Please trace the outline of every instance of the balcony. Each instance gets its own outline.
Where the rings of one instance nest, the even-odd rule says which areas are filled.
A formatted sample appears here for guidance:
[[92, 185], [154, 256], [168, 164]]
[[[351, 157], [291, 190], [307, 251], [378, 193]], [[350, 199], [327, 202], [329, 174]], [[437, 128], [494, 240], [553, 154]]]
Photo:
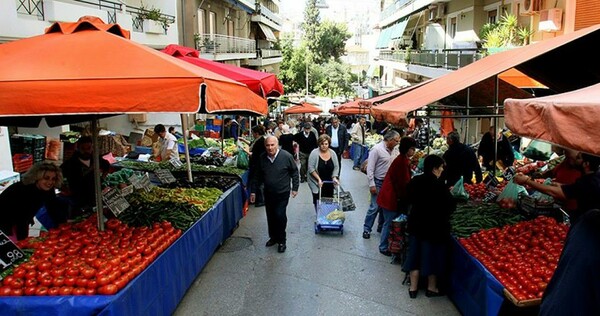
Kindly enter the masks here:
[[277, 31], [281, 31], [282, 27], [283, 21], [278, 15], [274, 13], [262, 4], [259, 4], [257, 12], [250, 18], [252, 22], [262, 23], [268, 26]]
[[265, 49], [259, 49], [257, 58], [253, 59], [247, 59], [244, 65], [256, 67], [261, 67], [269, 65], [281, 63], [283, 59], [281, 50]]
[[378, 58], [383, 61], [388, 61], [429, 67], [446, 69], [451, 70], [455, 70], [482, 58], [485, 54], [485, 50], [473, 49], [446, 49], [439, 51], [428, 50], [410, 51], [381, 51]]
[[[8, 13], [0, 23], [0, 38], [22, 38], [41, 34], [51, 23], [58, 21], [77, 21], [81, 16], [90, 15], [97, 16], [107, 23], [117, 23], [123, 28], [132, 31], [131, 39], [146, 45], [157, 47], [163, 47], [170, 43], [177, 42], [178, 32], [175, 22], [175, 16], [161, 12], [177, 9], [175, 5], [157, 8], [158, 10], [150, 10], [145, 8], [130, 6], [118, 0], [14, 0], [10, 1], [3, 1], [0, 5], [0, 11]], [[141, 19], [151, 11], [155, 11], [155, 18], [159, 23], [153, 23], [155, 19]], [[15, 29], [13, 25], [19, 25], [19, 30]]]
[[218, 34], [207, 34], [201, 35], [197, 34], [195, 37], [196, 41], [196, 47], [200, 52], [202, 58], [213, 60], [228, 60], [239, 59], [256, 58], [257, 54], [256, 45], [256, 41], [251, 39], [235, 37]]

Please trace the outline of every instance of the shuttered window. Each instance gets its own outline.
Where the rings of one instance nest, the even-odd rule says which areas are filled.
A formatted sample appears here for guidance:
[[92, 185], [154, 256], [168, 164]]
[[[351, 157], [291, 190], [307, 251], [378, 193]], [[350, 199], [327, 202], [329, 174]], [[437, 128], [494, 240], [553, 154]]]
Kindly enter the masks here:
[[574, 29], [575, 31], [600, 23], [600, 1], [596, 0], [579, 0], [576, 2], [575, 25]]

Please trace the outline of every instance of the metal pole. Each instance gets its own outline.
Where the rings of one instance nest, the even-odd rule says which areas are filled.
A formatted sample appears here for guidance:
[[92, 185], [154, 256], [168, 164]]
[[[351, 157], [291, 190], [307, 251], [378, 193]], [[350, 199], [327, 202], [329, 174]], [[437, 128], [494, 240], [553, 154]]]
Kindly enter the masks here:
[[187, 118], [187, 114], [181, 114], [181, 118], [182, 126], [184, 137], [184, 141], [186, 165], [188, 177], [189, 182], [193, 182], [193, 178], [192, 174], [190, 157], [188, 144], [189, 130]]
[[305, 101], [306, 103], [308, 98], [309, 92], [309, 79], [308, 64], [308, 60], [307, 58], [305, 62], [306, 66], [306, 92]]
[[[470, 88], [471, 87], [467, 88], [467, 93], [466, 114], [469, 115], [470, 113]], [[467, 123], [465, 129], [465, 137], [463, 143], [463, 144], [467, 144], [468, 137], [469, 131], [469, 123], [467, 119]]]
[[104, 222], [103, 209], [102, 194], [101, 185], [100, 162], [99, 154], [98, 133], [98, 122], [96, 118], [91, 121], [91, 128], [93, 143], [93, 153], [92, 157], [94, 177], [95, 192], [98, 227], [98, 231], [104, 231]]
[[[498, 116], [494, 117], [494, 134], [492, 135], [494, 138], [494, 152], [493, 169], [492, 167], [493, 172], [493, 176], [495, 176], [496, 172], [496, 166], [498, 150], [498, 136], [496, 132], [498, 128]], [[494, 114], [498, 114], [498, 104], [499, 90], [498, 92], [499, 86], [499, 79], [497, 75], [495, 77], [494, 104]]]

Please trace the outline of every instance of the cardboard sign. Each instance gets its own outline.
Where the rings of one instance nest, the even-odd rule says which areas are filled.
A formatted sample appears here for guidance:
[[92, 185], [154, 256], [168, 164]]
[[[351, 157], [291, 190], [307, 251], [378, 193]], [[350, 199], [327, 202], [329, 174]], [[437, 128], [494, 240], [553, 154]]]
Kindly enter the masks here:
[[134, 175], [129, 178], [129, 182], [133, 185], [135, 189], [143, 189], [147, 191], [150, 191], [151, 184], [148, 173], [146, 172], [143, 176], [139, 177], [141, 176]]
[[168, 161], [177, 169], [183, 167], [183, 163], [177, 158], [172, 158]]
[[0, 231], [0, 273], [12, 266], [16, 262], [24, 258], [25, 254], [11, 241], [7, 235]]
[[509, 167], [505, 169], [503, 173], [503, 176], [506, 181], [508, 181], [512, 180], [516, 173], [516, 171], [514, 167]]
[[495, 176], [488, 174], [484, 180], [482, 181], [486, 186], [489, 190], [495, 189], [499, 184], [499, 182], [497, 178]]
[[170, 171], [166, 169], [157, 169], [159, 170], [155, 170], [154, 173], [157, 177], [161, 183], [166, 184], [172, 183], [176, 182], [176, 179]]
[[485, 195], [482, 200], [487, 203], [492, 202], [496, 200], [498, 196], [496, 193], [489, 191], [485, 194]]
[[122, 196], [127, 196], [134, 192], [134, 187], [132, 184], [121, 189], [121, 192]]
[[107, 192], [103, 194], [103, 199], [106, 204], [115, 216], [117, 216], [128, 208], [131, 205], [123, 197], [118, 189], [112, 189]]

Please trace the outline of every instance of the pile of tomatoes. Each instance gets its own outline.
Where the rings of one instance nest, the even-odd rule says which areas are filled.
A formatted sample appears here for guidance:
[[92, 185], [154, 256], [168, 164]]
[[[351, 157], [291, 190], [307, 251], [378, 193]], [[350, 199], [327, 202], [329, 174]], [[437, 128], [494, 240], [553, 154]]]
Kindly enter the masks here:
[[465, 183], [464, 186], [465, 189], [469, 195], [470, 199], [475, 200], [479, 200], [483, 199], [488, 191], [486, 185], [483, 183], [471, 184]]
[[18, 242], [20, 248], [31, 248], [35, 251], [29, 260], [13, 268], [13, 272], [2, 280], [0, 286], [0, 296], [10, 296], [35, 295], [39, 296], [72, 295], [113, 295], [125, 286], [148, 266], [161, 253], [181, 235], [181, 230], [174, 228], [170, 222], [154, 223], [152, 227], [130, 227], [116, 219], [107, 220], [105, 231], [98, 231], [94, 215], [86, 220], [75, 224], [64, 224], [43, 234], [38, 238], [31, 238]]
[[458, 239], [459, 241], [468, 252], [481, 262], [512, 295], [519, 301], [541, 298], [545, 289], [555, 270], [559, 258], [563, 248], [568, 228], [566, 224], [558, 223], [553, 218], [541, 216], [536, 219], [502, 227], [479, 231], [467, 238]]

